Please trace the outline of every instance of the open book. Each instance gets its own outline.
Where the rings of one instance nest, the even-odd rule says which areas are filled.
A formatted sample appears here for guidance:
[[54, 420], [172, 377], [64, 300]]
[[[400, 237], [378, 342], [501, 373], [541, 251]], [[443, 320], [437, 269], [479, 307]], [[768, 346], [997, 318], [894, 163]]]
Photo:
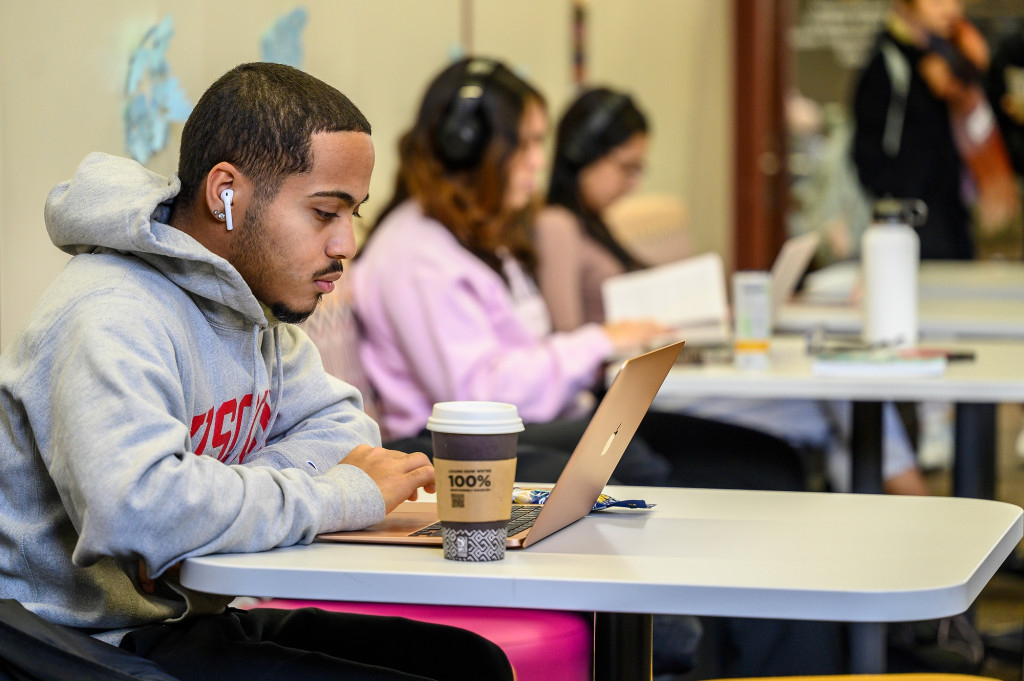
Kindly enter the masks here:
[[[686, 339], [688, 347], [726, 344], [731, 336], [731, 324], [724, 267], [721, 257], [715, 253], [707, 253], [672, 263], [609, 278], [602, 285], [602, 294], [606, 319], [613, 322], [628, 319], [653, 319], [679, 332], [673, 337]], [[776, 318], [780, 307], [792, 297], [818, 246], [820, 237], [812, 233], [790, 238], [784, 243], [772, 266], [772, 319]]]
[[602, 284], [602, 295], [606, 319], [611, 322], [629, 319], [652, 319], [679, 332], [689, 345], [723, 343], [729, 340], [729, 315], [723, 261], [717, 253], [708, 253], [668, 264], [611, 277]]

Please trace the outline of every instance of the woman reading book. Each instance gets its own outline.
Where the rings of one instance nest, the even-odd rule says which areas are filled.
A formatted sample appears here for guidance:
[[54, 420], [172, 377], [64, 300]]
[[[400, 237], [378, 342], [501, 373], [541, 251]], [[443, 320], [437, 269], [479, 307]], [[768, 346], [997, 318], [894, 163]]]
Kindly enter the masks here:
[[[645, 267], [615, 237], [604, 219], [612, 204], [636, 188], [644, 167], [650, 132], [646, 118], [629, 95], [601, 87], [583, 93], [569, 106], [558, 124], [547, 206], [539, 214], [535, 228], [538, 282], [557, 331], [569, 333], [583, 325], [604, 322], [600, 285], [610, 277]], [[848, 403], [820, 403], [808, 400], [748, 400], [694, 399], [687, 414], [746, 426], [779, 436], [798, 446], [823, 447], [828, 453], [830, 479], [834, 488], [848, 489], [850, 464], [847, 443]], [[884, 415], [883, 469], [886, 492], [907, 494], [929, 493], [896, 410], [887, 404]]]

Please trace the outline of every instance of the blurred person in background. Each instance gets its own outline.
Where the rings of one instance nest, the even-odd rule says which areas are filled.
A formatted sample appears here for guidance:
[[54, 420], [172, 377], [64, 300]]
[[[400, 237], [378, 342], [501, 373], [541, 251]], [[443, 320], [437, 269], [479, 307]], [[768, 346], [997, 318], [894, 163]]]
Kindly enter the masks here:
[[[1018, 188], [1024, 188], [1024, 26], [999, 43], [995, 50], [991, 66], [986, 79], [986, 89], [1008, 149], [1015, 170], [1018, 176]], [[1015, 447], [1019, 457], [1024, 460], [1024, 427], [1017, 435]]]
[[918, 228], [922, 259], [973, 259], [976, 250], [971, 227], [973, 210], [978, 225], [986, 235], [1005, 229], [1019, 214], [1019, 203], [1005, 146], [980, 84], [989, 63], [988, 47], [980, 34], [963, 16], [963, 0], [894, 0], [892, 10], [877, 40], [875, 50], [858, 78], [853, 104], [855, 127], [853, 155], [861, 182], [871, 196], [921, 199], [928, 205], [928, 219]]

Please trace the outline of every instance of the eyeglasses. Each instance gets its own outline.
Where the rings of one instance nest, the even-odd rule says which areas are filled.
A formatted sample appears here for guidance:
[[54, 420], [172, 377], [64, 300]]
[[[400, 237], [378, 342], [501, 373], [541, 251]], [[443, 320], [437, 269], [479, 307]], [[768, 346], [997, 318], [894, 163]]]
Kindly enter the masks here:
[[636, 179], [643, 175], [645, 170], [645, 166], [642, 160], [636, 160], [628, 158], [621, 158], [621, 153], [617, 154], [613, 152], [607, 155], [603, 160], [611, 164], [621, 173], [629, 179]]
[[622, 174], [631, 179], [635, 179], [641, 177], [646, 169], [642, 163], [613, 160], [613, 162]]

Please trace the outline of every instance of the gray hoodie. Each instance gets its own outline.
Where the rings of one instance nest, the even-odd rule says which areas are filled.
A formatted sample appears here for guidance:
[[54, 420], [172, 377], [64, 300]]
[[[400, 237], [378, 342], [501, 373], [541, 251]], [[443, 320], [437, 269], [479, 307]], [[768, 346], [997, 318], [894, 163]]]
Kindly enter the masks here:
[[144, 561], [150, 575], [159, 575], [186, 557], [223, 552], [251, 552], [311, 541], [318, 532], [366, 527], [384, 517], [384, 500], [371, 478], [355, 466], [336, 465], [356, 444], [380, 444], [378, 426], [362, 412], [359, 392], [324, 373], [316, 348], [299, 328], [270, 319], [235, 268], [184, 233], [164, 223], [180, 183], [157, 175], [130, 160], [93, 153], [84, 160], [72, 180], [54, 187], [46, 203], [45, 221], [53, 244], [74, 256], [46, 291], [23, 332], [0, 357], [0, 597], [13, 598], [52, 622], [108, 632], [104, 639], [117, 641], [123, 628], [221, 610], [228, 600], [185, 591], [168, 572], [152, 595], [141, 592], [138, 560]]

